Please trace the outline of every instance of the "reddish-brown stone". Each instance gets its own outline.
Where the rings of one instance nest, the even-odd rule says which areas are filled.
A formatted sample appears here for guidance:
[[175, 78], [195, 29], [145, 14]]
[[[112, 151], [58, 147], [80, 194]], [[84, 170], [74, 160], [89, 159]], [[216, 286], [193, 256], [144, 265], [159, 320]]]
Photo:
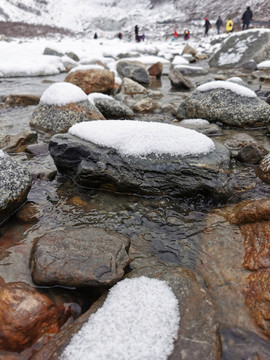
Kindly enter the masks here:
[[270, 199], [261, 199], [263, 200], [251, 201], [246, 201], [242, 202], [235, 207], [230, 218], [230, 222], [231, 222], [238, 225], [243, 224], [263, 221], [268, 220], [270, 220]]
[[241, 231], [244, 237], [244, 244], [245, 252], [243, 266], [248, 269], [252, 270], [256, 270], [264, 268], [270, 268], [270, 221], [260, 222], [242, 225], [241, 227]]
[[148, 70], [149, 75], [158, 77], [159, 79], [162, 74], [163, 68], [163, 64], [160, 62], [156, 62], [158, 63], [153, 64]]
[[66, 82], [70, 82], [79, 87], [87, 94], [95, 92], [110, 93], [114, 88], [114, 73], [108, 70], [92, 69], [88, 70], [80, 70], [72, 72], [67, 75], [65, 79]]
[[264, 269], [251, 274], [248, 278], [249, 283], [246, 292], [246, 296], [245, 303], [249, 310], [257, 325], [267, 337], [270, 337], [270, 269]]
[[32, 345], [42, 336], [46, 334], [54, 334], [59, 332], [61, 327], [71, 315], [71, 311], [63, 306], [57, 306], [45, 295], [41, 293], [27, 284], [22, 282], [0, 284], [0, 350], [21, 352]]

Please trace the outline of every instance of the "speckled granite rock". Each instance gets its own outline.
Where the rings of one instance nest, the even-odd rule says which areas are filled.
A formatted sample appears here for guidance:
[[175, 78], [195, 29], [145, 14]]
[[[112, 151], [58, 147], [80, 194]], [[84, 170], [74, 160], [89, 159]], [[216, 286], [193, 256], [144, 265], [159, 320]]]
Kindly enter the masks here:
[[17, 208], [25, 202], [28, 193], [30, 189], [32, 180], [31, 176], [26, 167], [7, 155], [2, 156], [0, 155], [0, 224], [6, 220]]
[[104, 117], [96, 107], [87, 100], [74, 103], [70, 103], [62, 106], [56, 105], [51, 105], [42, 103], [38, 105], [34, 111], [30, 120], [30, 124], [31, 126], [44, 131], [53, 133], [66, 132], [70, 127], [76, 123], [84, 121], [99, 120], [104, 120]]
[[266, 126], [270, 121], [270, 105], [257, 97], [249, 97], [238, 94], [228, 89], [218, 88], [205, 91], [197, 90], [193, 93], [181, 103], [177, 111], [176, 117], [180, 120], [198, 118], [206, 119], [211, 122], [221, 122], [226, 125], [234, 127], [243, 127], [241, 128], [252, 126], [257, 127]]

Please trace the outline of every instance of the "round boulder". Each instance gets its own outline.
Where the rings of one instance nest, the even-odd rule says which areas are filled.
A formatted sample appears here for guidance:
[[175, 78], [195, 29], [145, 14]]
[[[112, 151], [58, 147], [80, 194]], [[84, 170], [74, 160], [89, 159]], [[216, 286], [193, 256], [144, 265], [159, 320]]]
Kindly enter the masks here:
[[22, 282], [13, 282], [15, 283], [0, 284], [0, 300], [1, 304], [0, 311], [1, 324], [0, 339], [0, 350], [13, 351], [19, 352], [29, 347], [34, 343], [42, 336], [46, 334], [55, 334], [59, 332], [61, 327], [71, 315], [71, 311], [66, 309], [63, 305], [57, 306], [45, 295], [41, 293], [27, 284]]
[[89, 94], [94, 92], [109, 93], [113, 90], [115, 81], [114, 77], [114, 73], [108, 70], [94, 69], [90, 69], [88, 70], [79, 70], [70, 72], [65, 78], [65, 82], [69, 82], [79, 87], [87, 94]]

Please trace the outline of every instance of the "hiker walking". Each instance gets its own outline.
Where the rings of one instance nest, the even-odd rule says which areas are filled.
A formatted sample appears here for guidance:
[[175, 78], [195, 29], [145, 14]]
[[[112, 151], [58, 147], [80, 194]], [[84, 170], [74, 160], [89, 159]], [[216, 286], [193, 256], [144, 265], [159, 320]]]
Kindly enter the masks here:
[[226, 32], [228, 33], [232, 33], [233, 31], [233, 20], [232, 22], [231, 18], [229, 18], [226, 25]]
[[203, 19], [205, 20], [205, 25], [204, 23], [205, 31], [205, 36], [208, 36], [208, 32], [211, 26], [211, 25], [208, 19], [207, 18]]
[[139, 41], [139, 34], [138, 36], [139, 30], [138, 25], [136, 25], [135, 28], [135, 40], [138, 41]]
[[248, 6], [244, 13], [243, 14], [241, 21], [242, 21], [242, 30], [246, 29], [244, 28], [248, 29], [253, 16], [253, 14], [249, 6]]
[[220, 16], [219, 16], [216, 22], [217, 33], [220, 34], [220, 29], [222, 25], [223, 27], [223, 22]]

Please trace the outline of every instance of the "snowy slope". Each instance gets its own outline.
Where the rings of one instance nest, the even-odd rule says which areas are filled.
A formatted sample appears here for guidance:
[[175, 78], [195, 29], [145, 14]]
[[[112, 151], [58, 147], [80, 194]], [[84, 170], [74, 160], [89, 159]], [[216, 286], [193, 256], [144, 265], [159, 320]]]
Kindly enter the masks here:
[[[24, 22], [32, 24], [47, 25], [66, 28], [76, 32], [89, 32], [97, 29], [103, 31], [130, 31], [137, 23], [143, 29], [148, 32], [155, 32], [158, 24], [162, 25], [165, 30], [172, 29], [180, 24], [187, 24], [190, 28], [190, 22], [195, 20], [202, 22], [205, 16], [214, 22], [219, 14], [225, 20], [229, 16], [236, 20], [240, 20], [241, 16], [247, 5], [246, 0], [203, 0], [205, 1], [191, 0], [185, 2], [178, 0], [56, 0], [1, 0], [0, 5], [0, 21], [11, 22]], [[247, 3], [252, 7], [254, 14], [254, 19], [259, 20], [270, 20], [269, 0], [251, 0]]]

